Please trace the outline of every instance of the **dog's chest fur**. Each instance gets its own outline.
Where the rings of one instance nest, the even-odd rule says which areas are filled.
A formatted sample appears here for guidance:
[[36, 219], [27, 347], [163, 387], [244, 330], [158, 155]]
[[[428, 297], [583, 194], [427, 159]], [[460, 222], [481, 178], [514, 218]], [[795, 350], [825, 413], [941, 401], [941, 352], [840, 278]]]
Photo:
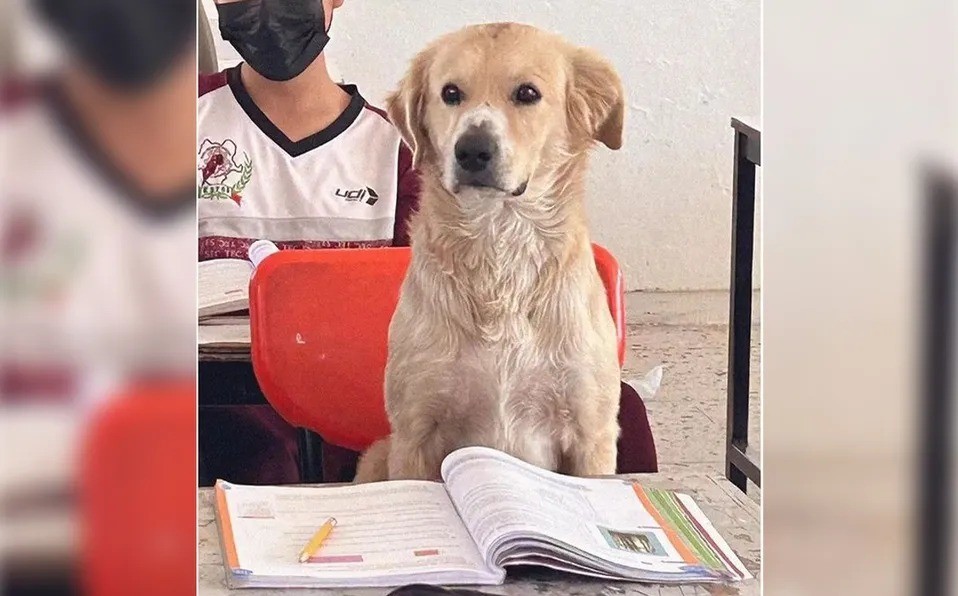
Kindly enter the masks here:
[[557, 257], [539, 229], [519, 212], [503, 209], [489, 216], [497, 221], [486, 223], [481, 218], [474, 222], [475, 228], [488, 227], [475, 233], [474, 240], [460, 249], [462, 274], [454, 277], [472, 314], [474, 325], [471, 331], [477, 341], [461, 350], [460, 367], [470, 371], [476, 400], [484, 405], [490, 418], [499, 422], [475, 433], [471, 440], [496, 447], [548, 468], [556, 468], [558, 454], [572, 439], [573, 432], [557, 363], [541, 357], [545, 344], [558, 358], [561, 340], [553, 331], [559, 317], [555, 310], [563, 289], [553, 285], [558, 266]]
[[571, 396], [591, 392], [581, 385], [593, 383], [591, 375], [577, 375], [576, 370], [593, 370], [607, 353], [590, 341], [596, 332], [582, 328], [598, 291], [601, 303], [604, 297], [591, 260], [591, 250], [585, 238], [577, 239], [562, 234], [561, 221], [551, 221], [548, 216], [505, 205], [469, 215], [452, 234], [445, 229], [439, 246], [414, 252], [415, 263], [403, 291], [391, 337], [389, 378], [402, 378], [403, 387], [388, 387], [387, 401], [403, 400], [403, 408], [386, 406], [405, 417], [431, 420], [446, 452], [465, 445], [484, 445], [500, 449], [548, 469], [560, 469], [561, 455], [576, 438], [577, 405]]

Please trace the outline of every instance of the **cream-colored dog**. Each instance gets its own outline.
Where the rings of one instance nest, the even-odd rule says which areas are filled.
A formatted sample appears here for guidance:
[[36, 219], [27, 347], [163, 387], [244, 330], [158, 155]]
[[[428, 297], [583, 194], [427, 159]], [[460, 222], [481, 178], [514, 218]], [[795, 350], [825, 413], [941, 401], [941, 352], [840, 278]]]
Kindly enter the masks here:
[[544, 468], [578, 476], [615, 473], [620, 379], [614, 326], [591, 248], [584, 206], [587, 153], [596, 140], [615, 150], [622, 145], [624, 101], [621, 83], [613, 68], [599, 56], [534, 27], [508, 23], [473, 26], [440, 38], [414, 58], [409, 71], [387, 103], [390, 116], [415, 154], [414, 164], [422, 176], [421, 206], [412, 226], [412, 259], [390, 329], [384, 398], [393, 434], [369, 448], [360, 463], [356, 481], [412, 478], [437, 479], [443, 456], [462, 446], [483, 445], [499, 449]]

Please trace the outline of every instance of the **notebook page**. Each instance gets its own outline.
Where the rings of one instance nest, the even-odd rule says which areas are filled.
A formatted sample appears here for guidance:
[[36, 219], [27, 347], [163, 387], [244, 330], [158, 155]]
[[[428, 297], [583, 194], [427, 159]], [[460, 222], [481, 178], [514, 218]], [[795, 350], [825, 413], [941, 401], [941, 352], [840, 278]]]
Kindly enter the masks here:
[[[453, 452], [443, 463], [442, 475], [450, 495], [474, 539], [487, 558], [495, 558], [497, 549], [507, 539], [545, 537], [551, 542], [568, 544], [577, 554], [569, 553], [570, 558], [588, 560], [593, 556], [619, 567], [653, 573], [686, 573], [690, 566], [705, 569], [702, 559], [713, 553], [707, 548], [693, 549], [664, 522], [665, 504], [651, 501], [670, 498], [672, 493], [644, 490], [631, 483], [613, 479], [580, 479], [551, 473], [491, 449], [472, 447]], [[723, 564], [731, 551], [726, 544], [720, 553], [726, 557], [707, 559], [708, 566], [737, 576], [747, 572], [734, 555], [732, 565]], [[676, 511], [669, 511], [670, 519], [679, 519]], [[715, 533], [709, 538], [725, 543]], [[701, 548], [700, 540], [693, 545]]]
[[251, 341], [251, 333], [249, 323], [228, 325], [227, 324], [199, 325], [197, 333], [198, 343], [199, 347], [249, 348]]
[[232, 312], [248, 308], [248, 287], [253, 268], [252, 264], [248, 261], [237, 259], [220, 259], [200, 262], [198, 266], [197, 280], [198, 292], [198, 312], [200, 317], [227, 312]]
[[[236, 485], [220, 481], [229, 515], [237, 566], [253, 576], [338, 580], [355, 579], [360, 586], [363, 578], [428, 573], [453, 570], [489, 575], [489, 571], [451, 503], [443, 486], [437, 483], [404, 481], [337, 487], [257, 487]], [[336, 517], [337, 525], [315, 557], [305, 564], [298, 563], [299, 552], [328, 517]]]
[[222, 315], [218, 316], [210, 317], [200, 321], [200, 326], [205, 326], [228, 325], [250, 327], [250, 320], [249, 316], [235, 315]]

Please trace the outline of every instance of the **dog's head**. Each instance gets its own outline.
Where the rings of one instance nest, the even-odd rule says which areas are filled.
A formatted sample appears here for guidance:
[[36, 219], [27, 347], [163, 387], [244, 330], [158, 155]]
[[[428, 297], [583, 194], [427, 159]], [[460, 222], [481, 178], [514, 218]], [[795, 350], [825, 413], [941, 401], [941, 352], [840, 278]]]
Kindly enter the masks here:
[[438, 177], [447, 191], [464, 198], [519, 197], [529, 190], [540, 193], [553, 185], [557, 169], [598, 141], [615, 150], [622, 146], [624, 101], [621, 81], [611, 65], [592, 51], [573, 46], [554, 35], [529, 26], [507, 23], [472, 26], [442, 37], [415, 57], [398, 90], [387, 99], [388, 114], [414, 153], [415, 168]]

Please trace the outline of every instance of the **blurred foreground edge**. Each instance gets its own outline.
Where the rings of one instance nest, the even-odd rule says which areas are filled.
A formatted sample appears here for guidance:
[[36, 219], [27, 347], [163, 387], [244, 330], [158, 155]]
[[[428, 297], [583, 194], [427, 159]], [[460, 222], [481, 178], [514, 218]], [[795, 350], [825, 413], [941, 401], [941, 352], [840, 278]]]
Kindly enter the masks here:
[[115, 399], [106, 401], [91, 419], [81, 452], [79, 498], [81, 528], [80, 579], [81, 593], [93, 596], [115, 596], [135, 594], [140, 596], [193, 594], [196, 590], [196, 421], [195, 380], [153, 383], [132, 388]]
[[953, 421], [954, 393], [953, 374], [954, 354], [955, 274], [956, 202], [958, 198], [958, 184], [952, 173], [939, 169], [928, 169], [923, 180], [925, 197], [923, 229], [924, 288], [922, 354], [923, 403], [921, 408], [920, 431], [921, 483], [918, 514], [920, 527], [916, 593], [923, 596], [949, 595], [955, 587], [949, 577], [950, 570], [955, 561], [951, 533], [954, 511], [953, 486], [954, 428], [949, 428]]

